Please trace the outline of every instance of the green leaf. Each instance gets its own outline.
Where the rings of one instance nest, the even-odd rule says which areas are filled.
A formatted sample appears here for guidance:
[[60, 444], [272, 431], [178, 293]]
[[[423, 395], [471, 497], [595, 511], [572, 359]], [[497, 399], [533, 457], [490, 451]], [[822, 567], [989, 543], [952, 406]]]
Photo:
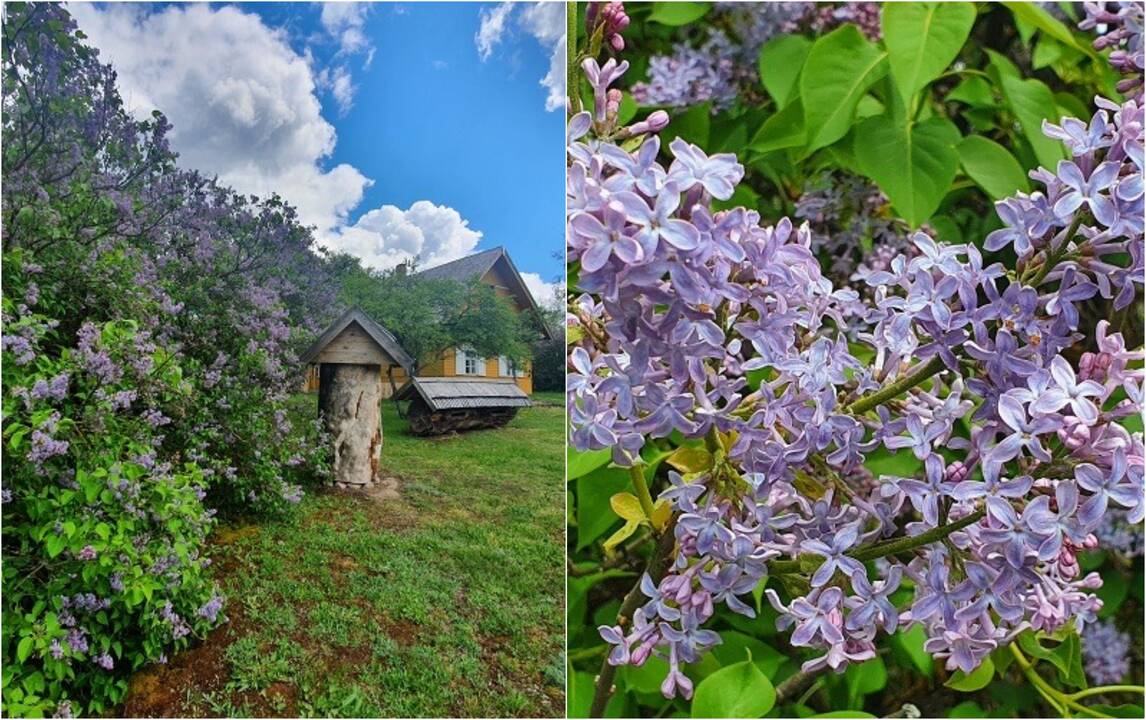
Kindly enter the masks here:
[[923, 647], [926, 640], [926, 633], [921, 625], [915, 625], [909, 630], [901, 630], [891, 637], [893, 642], [907, 655], [918, 670], [925, 676], [931, 677], [933, 670], [933, 660], [931, 656]]
[[576, 451], [570, 446], [568, 450], [567, 467], [567, 479], [572, 480], [583, 476], [607, 464], [611, 457], [611, 452], [608, 448], [583, 452]]
[[1102, 600], [1103, 606], [1097, 613], [1099, 618], [1105, 618], [1113, 616], [1122, 604], [1128, 594], [1129, 588], [1126, 578], [1121, 572], [1112, 569], [1102, 574], [1103, 585], [1094, 592]]
[[805, 144], [807, 135], [804, 126], [804, 113], [802, 104], [798, 98], [777, 113], [769, 117], [762, 125], [748, 145], [750, 149], [759, 153], [766, 153], [793, 147], [800, 147]]
[[669, 124], [661, 134], [662, 147], [668, 147], [672, 140], [679, 137], [702, 148], [707, 148], [710, 134], [711, 120], [711, 104], [706, 102], [692, 107], [685, 112], [673, 115]]
[[603, 549], [607, 555], [612, 553], [616, 546], [623, 542], [631, 536], [640, 528], [641, 524], [635, 521], [626, 521], [624, 525], [603, 542]]
[[1061, 59], [1067, 51], [1065, 47], [1060, 43], [1043, 37], [1036, 44], [1032, 56], [1032, 69], [1040, 69], [1051, 65]]
[[981, 76], [975, 75], [966, 78], [945, 96], [946, 100], [962, 102], [975, 107], [993, 107], [995, 103], [990, 82]]
[[771, 682], [752, 661], [744, 661], [723, 668], [711, 674], [697, 685], [692, 705], [692, 718], [759, 718], [772, 709], [776, 698], [776, 692]]
[[1024, 80], [1004, 75], [1000, 78], [1003, 91], [1008, 103], [1022, 127], [1024, 135], [1031, 146], [1039, 163], [1044, 167], [1053, 171], [1057, 166], [1058, 161], [1066, 158], [1065, 148], [1061, 142], [1045, 136], [1042, 132], [1042, 123], [1044, 119], [1057, 123], [1056, 108], [1053, 95], [1048, 87], [1040, 81], [1033, 79]]
[[31, 636], [26, 636], [20, 640], [17, 649], [17, 660], [22, 663], [29, 657], [33, 648], [34, 640]]
[[577, 549], [580, 550], [589, 545], [612, 526], [618, 519], [609, 506], [609, 499], [615, 494], [628, 488], [631, 479], [626, 471], [614, 468], [600, 468], [577, 479]]
[[711, 8], [710, 2], [654, 2], [652, 11], [647, 19], [651, 21], [670, 26], [678, 26], [687, 25], [696, 21], [705, 16]]
[[869, 713], [857, 710], [839, 710], [806, 716], [810, 718], [875, 718], [876, 716]]
[[878, 656], [859, 664], [849, 665], [845, 673], [845, 683], [848, 689], [849, 705], [853, 706], [859, 704], [862, 697], [881, 690], [887, 685], [887, 672], [883, 659]]
[[946, 194], [956, 173], [959, 159], [955, 147], [960, 140], [959, 130], [948, 119], [936, 117], [917, 123], [899, 123], [885, 115], [867, 119], [857, 127], [855, 146], [857, 162], [864, 174], [874, 180], [889, 198], [897, 211], [913, 228], [917, 228], [933, 214]]
[[992, 679], [994, 675], [994, 665], [990, 657], [986, 657], [981, 664], [969, 674], [964, 674], [962, 670], [958, 670], [945, 682], [945, 686], [963, 692], [975, 692], [986, 686]]
[[569, 680], [568, 685], [569, 694], [568, 703], [568, 709], [569, 717], [576, 718], [587, 718], [591, 707], [592, 699], [595, 688], [593, 675], [586, 672], [575, 672], [569, 671], [568, 676]]
[[1029, 187], [1026, 175], [1016, 159], [1001, 145], [987, 138], [979, 136], [968, 136], [956, 147], [964, 173], [983, 189], [992, 200], [998, 200], [1010, 196], [1017, 190], [1028, 191]]
[[710, 654], [717, 659], [722, 666], [729, 666], [749, 658], [767, 676], [771, 678], [786, 660], [786, 656], [760, 640], [743, 633], [736, 631], [725, 630], [721, 632], [722, 642], [713, 649]]
[[975, 20], [976, 12], [974, 4], [963, 2], [905, 2], [884, 4], [882, 14], [882, 28], [892, 76], [904, 102], [909, 102], [914, 95], [942, 73], [955, 58], [968, 37]]
[[1028, 2], [1002, 2], [1011, 11], [1015, 17], [1033, 26], [1046, 35], [1074, 49], [1095, 57], [1097, 53], [1087, 44], [1079, 43], [1067, 26], [1051, 15], [1042, 7], [1036, 3]]
[[947, 718], [983, 718], [987, 716], [981, 706], [974, 701], [965, 701], [953, 707], [947, 714]]
[[829, 145], [844, 136], [852, 124], [856, 105], [869, 87], [887, 73], [887, 55], [864, 37], [854, 25], [846, 24], [816, 40], [809, 52], [799, 80], [800, 95], [804, 109], [804, 125], [807, 131], [807, 150], [811, 151]]
[[783, 109], [795, 96], [798, 78], [812, 45], [809, 39], [801, 35], [785, 34], [772, 39], [761, 48], [758, 59], [758, 70], [763, 86], [776, 103], [778, 109]]
[[626, 684], [636, 692], [647, 693], [658, 693], [660, 686], [669, 670], [668, 663], [662, 659], [654, 656], [648, 658], [645, 663], [640, 666], [625, 666], [622, 670]]
[[1051, 663], [1058, 669], [1060, 679], [1065, 683], [1074, 687], [1085, 687], [1086, 683], [1081, 657], [1081, 643], [1078, 635], [1072, 628], [1055, 647], [1047, 647], [1040, 642], [1040, 637], [1030, 631], [1025, 631], [1018, 636], [1019, 645], [1028, 654]]

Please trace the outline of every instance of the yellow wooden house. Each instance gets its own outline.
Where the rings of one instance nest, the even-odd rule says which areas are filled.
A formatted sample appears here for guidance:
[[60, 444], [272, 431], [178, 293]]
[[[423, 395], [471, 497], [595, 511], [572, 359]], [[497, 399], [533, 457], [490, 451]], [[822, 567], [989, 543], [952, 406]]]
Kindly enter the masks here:
[[[498, 295], [509, 299], [513, 307], [522, 312], [541, 314], [539, 307], [505, 249], [498, 247], [421, 271], [420, 276], [432, 279], [450, 279], [465, 283], [477, 280], [492, 287]], [[521, 367], [507, 357], [482, 357], [465, 348], [449, 348], [432, 357], [416, 359], [416, 374], [418, 378], [454, 378], [467, 381], [514, 384], [527, 396], [532, 394], [532, 365], [528, 361]], [[382, 365], [384, 396], [388, 397], [410, 380], [410, 371], [406, 363], [395, 362]], [[309, 392], [318, 389], [320, 380], [318, 366], [312, 364], [308, 369], [306, 387]], [[355, 334], [366, 334], [355, 322], [349, 322], [339, 333], [347, 334], [346, 341], [353, 341]], [[545, 337], [551, 337], [551, 332], [542, 321], [541, 326]], [[344, 338], [338, 337], [333, 345], [338, 348]]]
[[[477, 280], [490, 286], [498, 295], [509, 299], [518, 312], [540, 313], [539, 307], [505, 249], [498, 247], [421, 271], [418, 276], [431, 279], [450, 279], [465, 283]], [[448, 348], [432, 358], [420, 358], [417, 370], [418, 377], [457, 377], [469, 380], [512, 380], [528, 395], [532, 394], [532, 365], [528, 361], [522, 368], [506, 357], [482, 357], [464, 348]], [[399, 374], [402, 368], [397, 368], [395, 374], [400, 386], [405, 378]], [[550, 330], [540, 322], [545, 337], [551, 337]]]

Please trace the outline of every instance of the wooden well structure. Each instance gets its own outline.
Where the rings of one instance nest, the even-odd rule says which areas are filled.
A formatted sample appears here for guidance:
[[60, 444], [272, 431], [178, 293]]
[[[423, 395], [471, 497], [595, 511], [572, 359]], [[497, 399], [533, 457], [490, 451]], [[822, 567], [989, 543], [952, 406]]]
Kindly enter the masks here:
[[386, 371], [396, 366], [403, 368], [408, 375], [414, 375], [414, 361], [403, 349], [392, 334], [357, 308], [352, 308], [331, 324], [301, 357], [303, 363], [317, 365], [319, 375], [318, 410], [332, 439], [334, 456], [334, 483], [340, 487], [369, 487], [376, 481], [383, 439], [381, 408]]

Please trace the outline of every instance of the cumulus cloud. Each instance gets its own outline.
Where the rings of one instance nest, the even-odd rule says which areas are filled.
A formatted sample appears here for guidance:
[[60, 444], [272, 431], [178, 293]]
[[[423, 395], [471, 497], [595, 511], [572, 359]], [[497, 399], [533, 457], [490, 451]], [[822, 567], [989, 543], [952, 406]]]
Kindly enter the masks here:
[[413, 203], [406, 211], [394, 205], [386, 205], [363, 214], [356, 223], [344, 228], [328, 243], [331, 247], [348, 252], [360, 258], [365, 265], [379, 269], [388, 269], [413, 258], [418, 258], [418, 268], [424, 269], [460, 258], [473, 252], [482, 237], [482, 233], [469, 227], [468, 223], [455, 209], [423, 200]]
[[[352, 102], [354, 85], [344, 65], [317, 70], [310, 55], [292, 50], [285, 32], [266, 26], [258, 16], [230, 6], [215, 8], [205, 4], [170, 5], [158, 10], [131, 4], [97, 6], [77, 3], [69, 8], [104, 62], [111, 62], [118, 74], [118, 85], [129, 111], [143, 119], [159, 108], [173, 124], [170, 139], [183, 167], [197, 169], [244, 193], [267, 196], [275, 192], [297, 207], [302, 222], [315, 227], [317, 240], [326, 247], [354, 254], [367, 266], [385, 269], [416, 257], [423, 269], [472, 254], [482, 237], [455, 209], [422, 199], [405, 210], [390, 204], [368, 211], [351, 224], [348, 219], [373, 181], [348, 163], [325, 167], [337, 141], [335, 128], [323, 118], [317, 92], [328, 90], [342, 108]], [[342, 48], [363, 48], [346, 30], [360, 27], [361, 8], [352, 16], [331, 16], [323, 6], [323, 26], [338, 29]], [[545, 297], [542, 278], [535, 276], [533, 287]]]
[[356, 2], [327, 2], [322, 4], [320, 21], [324, 29], [339, 42], [341, 52], [349, 55], [361, 52], [373, 53], [373, 47], [364, 31], [364, 27], [369, 4]]
[[316, 80], [318, 86], [328, 91], [338, 104], [340, 115], [345, 115], [353, 106], [353, 100], [357, 87], [353, 82], [350, 72], [346, 66], [338, 66], [325, 69], [318, 73]]
[[500, 42], [507, 28], [507, 21], [513, 9], [513, 2], [504, 2], [492, 8], [483, 8], [480, 14], [480, 26], [475, 38], [479, 56], [483, 61], [488, 59], [492, 54], [494, 46]]
[[522, 278], [536, 302], [543, 307], [559, 307], [563, 304], [564, 290], [564, 284], [559, 282], [547, 282], [537, 273], [521, 272]]
[[[555, 2], [522, 3], [522, 9], [516, 16], [516, 22], [520, 29], [534, 38], [550, 52], [550, 64], [547, 74], [540, 80], [540, 84], [547, 89], [546, 110], [553, 111], [563, 108], [565, 104], [565, 63], [566, 45], [565, 12], [564, 4]], [[516, 5], [512, 2], [503, 2], [491, 9], [481, 11], [481, 23], [475, 38], [479, 56], [483, 62], [488, 59], [509, 28], [509, 22]]]
[[336, 131], [322, 116], [317, 91], [316, 74], [308, 58], [292, 50], [284, 33], [266, 26], [258, 17], [232, 7], [212, 8], [204, 4], [172, 5], [154, 13], [138, 6], [76, 4], [69, 7], [83, 31], [118, 72], [120, 90], [130, 111], [144, 118], [156, 107], [166, 114], [174, 126], [170, 139], [183, 165], [213, 175], [242, 192], [265, 196], [277, 192], [297, 207], [302, 221], [315, 226], [321, 238], [345, 222], [371, 181], [349, 163], [326, 168], [323, 161], [334, 151]]

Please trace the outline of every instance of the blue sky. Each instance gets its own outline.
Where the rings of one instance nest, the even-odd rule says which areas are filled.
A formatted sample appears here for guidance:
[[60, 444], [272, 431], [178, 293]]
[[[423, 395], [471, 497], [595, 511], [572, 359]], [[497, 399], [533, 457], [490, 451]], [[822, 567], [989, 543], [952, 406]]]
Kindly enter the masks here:
[[354, 253], [375, 267], [389, 267], [417, 252], [424, 266], [502, 244], [531, 282], [555, 280], [564, 264], [552, 256], [564, 247], [564, 114], [556, 102], [563, 94], [558, 66], [563, 50], [560, 6], [461, 3], [349, 4], [328, 7], [315, 3], [247, 3], [198, 6], [172, 5], [71, 7], [81, 27], [116, 69], [129, 107], [143, 115], [158, 106], [174, 123], [173, 144], [187, 165], [211, 172], [245, 192], [278, 192], [298, 206], [303, 219], [315, 225], [324, 244]]

